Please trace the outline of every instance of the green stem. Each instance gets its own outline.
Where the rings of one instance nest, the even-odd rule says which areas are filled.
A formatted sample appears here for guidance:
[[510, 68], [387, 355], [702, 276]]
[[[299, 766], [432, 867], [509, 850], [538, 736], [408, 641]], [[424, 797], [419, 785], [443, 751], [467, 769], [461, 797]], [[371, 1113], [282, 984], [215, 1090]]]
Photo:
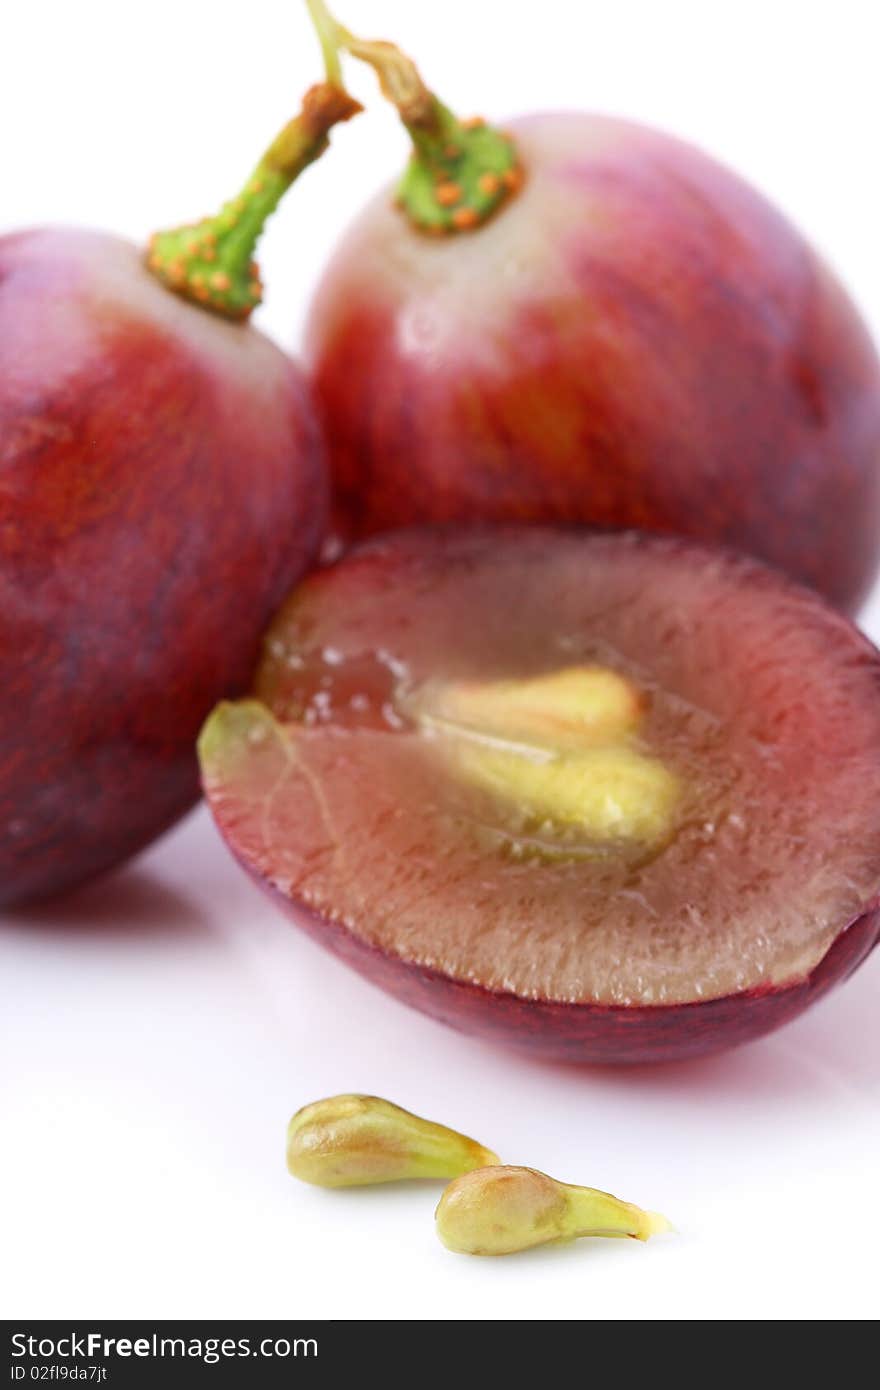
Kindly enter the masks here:
[[342, 46], [340, 28], [322, 0], [306, 0], [306, 4], [322, 50], [327, 82], [337, 86], [342, 86], [342, 72], [339, 51]]
[[327, 60], [329, 50], [338, 71], [340, 49], [371, 66], [377, 74], [383, 95], [396, 107], [413, 143], [413, 153], [396, 191], [397, 202], [417, 229], [434, 234], [446, 234], [477, 229], [518, 191], [524, 175], [513, 138], [478, 119], [460, 121], [425, 85], [414, 62], [390, 42], [359, 40], [334, 19], [324, 0], [305, 0]]
[[329, 130], [340, 121], [347, 120], [361, 109], [338, 82], [328, 82], [312, 87], [304, 96], [299, 114], [285, 126], [263, 155], [239, 195], [223, 206], [219, 213], [198, 222], [154, 234], [148, 243], [146, 266], [165, 286], [207, 309], [232, 319], [245, 320], [262, 300], [262, 288], [254, 254], [266, 222], [298, 175], [327, 149]]

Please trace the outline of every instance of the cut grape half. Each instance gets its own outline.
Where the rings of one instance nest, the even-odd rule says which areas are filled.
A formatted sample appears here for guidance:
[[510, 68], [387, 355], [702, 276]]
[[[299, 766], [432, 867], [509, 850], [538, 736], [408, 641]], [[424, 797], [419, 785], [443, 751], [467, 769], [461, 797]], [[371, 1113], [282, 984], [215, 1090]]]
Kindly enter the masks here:
[[692, 1055], [757, 1036], [795, 1014], [866, 955], [877, 937], [880, 884], [880, 657], [856, 629], [817, 598], [750, 559], [659, 536], [503, 528], [404, 532], [368, 544], [302, 583], [271, 626], [252, 699], [216, 709], [200, 744], [205, 790], [215, 818], [235, 855], [309, 930], [381, 985], [446, 1022], [562, 1058], [617, 1061]]

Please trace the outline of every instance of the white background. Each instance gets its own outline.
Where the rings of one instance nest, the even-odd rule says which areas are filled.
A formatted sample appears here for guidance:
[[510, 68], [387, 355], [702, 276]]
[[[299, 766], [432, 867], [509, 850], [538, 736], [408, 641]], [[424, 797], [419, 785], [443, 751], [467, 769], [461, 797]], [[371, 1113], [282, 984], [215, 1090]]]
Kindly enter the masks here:
[[[454, 1034], [384, 997], [291, 928], [234, 866], [202, 810], [126, 870], [65, 902], [0, 923], [3, 1013], [0, 1017], [0, 1314], [10, 1316], [305, 1316], [375, 1318], [863, 1318], [876, 1315], [880, 1114], [880, 954], [837, 994], [776, 1036], [715, 1060], [625, 1071], [547, 1066]], [[586, 106], [636, 117], [695, 139], [768, 190], [828, 254], [880, 331], [878, 13], [866, 0], [769, 0], [511, 4], [504, 0], [340, 0], [341, 17], [368, 36], [393, 36], [419, 55], [426, 78], [459, 110], [497, 116], [545, 106]], [[298, 1], [29, 2], [5, 14], [0, 92], [0, 230], [48, 220], [106, 226], [141, 240], [152, 228], [207, 212], [233, 192], [320, 65]], [[289, 1180], [282, 1163], [285, 1120], [304, 1101], [347, 1089], [374, 1091], [475, 1134], [503, 1155], [666, 1211], [680, 1232], [647, 1245], [596, 1241], [499, 1262], [449, 1255], [432, 1234], [433, 1187], [327, 1194]], [[270, 228], [261, 254], [269, 298], [259, 320], [282, 343], [295, 347], [305, 304], [328, 245], [378, 183], [399, 171], [406, 142], [367, 73], [352, 70], [351, 85], [372, 110], [336, 135], [333, 153], [306, 175]], [[880, 597], [865, 613], [866, 628], [880, 639]]]

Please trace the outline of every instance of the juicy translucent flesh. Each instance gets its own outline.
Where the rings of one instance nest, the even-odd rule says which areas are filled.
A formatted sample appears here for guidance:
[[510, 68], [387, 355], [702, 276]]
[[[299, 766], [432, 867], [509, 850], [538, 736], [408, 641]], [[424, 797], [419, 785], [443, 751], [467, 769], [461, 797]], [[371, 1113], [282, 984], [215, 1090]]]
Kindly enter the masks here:
[[[874, 655], [841, 618], [748, 562], [661, 540], [535, 532], [410, 537], [379, 543], [303, 585], [272, 627], [254, 701], [221, 707], [202, 736], [203, 767], [214, 811], [238, 854], [277, 888], [384, 951], [489, 988], [556, 1001], [659, 1004], [704, 999], [805, 977], [880, 887], [880, 691]], [[411, 713], [421, 691], [446, 683], [524, 680], [587, 665], [615, 671], [639, 693], [640, 720], [627, 737], [640, 757], [655, 760], [675, 778], [677, 794], [664, 838], [584, 834], [578, 825], [523, 816], [518, 802], [451, 767], [445, 738]]]

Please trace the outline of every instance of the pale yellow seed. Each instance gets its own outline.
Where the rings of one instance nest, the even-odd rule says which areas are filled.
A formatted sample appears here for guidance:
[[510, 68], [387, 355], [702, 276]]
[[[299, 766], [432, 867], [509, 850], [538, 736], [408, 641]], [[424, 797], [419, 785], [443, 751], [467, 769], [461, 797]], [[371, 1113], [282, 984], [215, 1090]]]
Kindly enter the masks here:
[[518, 816], [546, 828], [578, 832], [589, 840], [604, 842], [631, 840], [652, 844], [665, 839], [673, 828], [680, 791], [678, 778], [661, 760], [636, 743], [635, 736], [645, 713], [645, 698], [631, 682], [610, 668], [584, 665], [528, 677], [488, 682], [464, 681], [426, 684], [403, 704], [406, 712], [440, 743], [454, 776], [481, 788]]
[[290, 1173], [304, 1181], [324, 1187], [346, 1187], [422, 1178], [449, 1178], [497, 1161], [497, 1156], [473, 1140], [453, 1130], [413, 1114], [380, 1097], [357, 1094], [345, 1094], [311, 1103], [297, 1112], [290, 1121], [287, 1134], [287, 1163]]
[[456, 1253], [487, 1256], [512, 1254], [545, 1244], [564, 1244], [585, 1236], [628, 1237], [644, 1241], [651, 1236], [672, 1229], [666, 1219], [599, 1190], [560, 1182], [533, 1168], [498, 1165], [481, 1169], [456, 1178], [445, 1190], [436, 1211], [436, 1229], [441, 1242]]
[[425, 685], [410, 702], [417, 717], [444, 722], [495, 738], [543, 745], [555, 750], [566, 748], [578, 749], [623, 738], [639, 726], [645, 707], [644, 695], [626, 677], [606, 666], [574, 666], [526, 677], [489, 681], [462, 680]]

